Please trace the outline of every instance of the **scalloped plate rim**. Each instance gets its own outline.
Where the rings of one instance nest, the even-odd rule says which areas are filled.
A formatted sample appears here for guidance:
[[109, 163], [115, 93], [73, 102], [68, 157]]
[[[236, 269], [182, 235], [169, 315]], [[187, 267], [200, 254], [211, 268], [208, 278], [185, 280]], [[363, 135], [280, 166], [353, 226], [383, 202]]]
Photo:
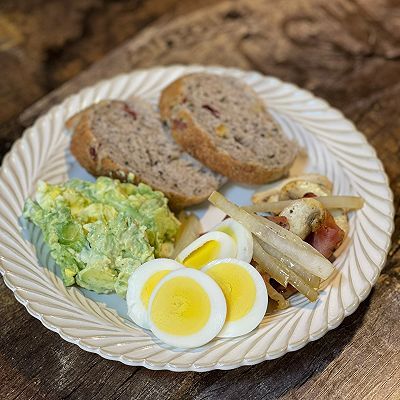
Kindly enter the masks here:
[[223, 363], [217, 361], [204, 366], [196, 367], [196, 361], [192, 364], [170, 364], [169, 362], [160, 364], [149, 362], [145, 359], [136, 362], [129, 360], [123, 355], [118, 356], [110, 354], [97, 347], [84, 344], [82, 339], [66, 334], [63, 329], [52, 324], [45, 320], [44, 314], [35, 311], [30, 307], [30, 302], [17, 293], [19, 287], [12, 284], [7, 276], [12, 275], [12, 271], [7, 271], [3, 263], [4, 256], [0, 254], [0, 272], [3, 277], [5, 284], [13, 293], [16, 300], [24, 306], [31, 315], [39, 320], [48, 329], [55, 332], [66, 341], [77, 345], [82, 349], [99, 355], [104, 358], [117, 361], [132, 366], [142, 366], [154, 370], [187, 371], [194, 371], [201, 372], [216, 369], [227, 370], [246, 365], [254, 365], [266, 360], [278, 358], [286, 353], [299, 350], [311, 342], [319, 339], [329, 331], [339, 326], [345, 318], [355, 312], [360, 304], [370, 293], [378, 278], [386, 261], [391, 242], [391, 238], [394, 228], [394, 217], [393, 194], [389, 185], [389, 180], [381, 161], [377, 156], [376, 150], [369, 144], [366, 138], [355, 126], [353, 122], [348, 120], [341, 111], [329, 105], [326, 100], [318, 98], [312, 93], [299, 87], [295, 84], [285, 82], [273, 76], [266, 76], [256, 71], [244, 71], [237, 68], [217, 66], [187, 65], [176, 64], [167, 66], [158, 66], [151, 68], [141, 68], [128, 73], [119, 74], [109, 79], [103, 79], [90, 86], [83, 88], [78, 92], [69, 96], [60, 103], [50, 108], [45, 114], [38, 117], [33, 125], [25, 130], [22, 136], [14, 142], [9, 152], [4, 156], [0, 172], [0, 180], [6, 168], [12, 159], [18, 146], [22, 144], [28, 135], [34, 134], [34, 128], [42, 123], [51, 115], [55, 114], [69, 103], [79, 99], [85, 93], [109, 83], [115, 82], [120, 79], [127, 78], [133, 74], [147, 73], [179, 68], [183, 70], [199, 69], [216, 71], [222, 74], [230, 71], [234, 73], [255, 75], [262, 79], [268, 78], [273, 80], [279, 85], [283, 84], [295, 91], [299, 92], [337, 112], [339, 117], [350, 123], [353, 131], [361, 141], [365, 145], [372, 151], [371, 157], [375, 159], [378, 168], [373, 171], [379, 171], [382, 177], [387, 190], [387, 200], [390, 204], [390, 211], [386, 216], [390, 222], [385, 247], [381, 249], [384, 253], [376, 265], [378, 272], [369, 282], [368, 288], [360, 296], [357, 294], [356, 302], [344, 308], [344, 313], [333, 321], [327, 321], [327, 325], [311, 335], [309, 331], [307, 337], [272, 353], [266, 353], [264, 357], [243, 358], [241, 362]]

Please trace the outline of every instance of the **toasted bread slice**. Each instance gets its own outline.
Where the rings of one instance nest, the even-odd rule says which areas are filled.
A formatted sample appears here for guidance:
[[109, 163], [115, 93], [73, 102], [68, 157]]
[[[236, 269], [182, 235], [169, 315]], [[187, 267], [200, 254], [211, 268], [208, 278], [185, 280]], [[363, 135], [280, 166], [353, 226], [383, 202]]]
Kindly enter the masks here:
[[184, 76], [166, 87], [162, 92], [159, 104], [161, 115], [171, 128], [173, 137], [186, 151], [213, 170], [237, 182], [259, 184], [275, 180], [286, 175], [295, 158], [297, 151], [297, 145], [284, 136], [280, 127], [266, 110], [263, 102], [251, 88], [236, 78], [203, 73], [197, 73]]
[[71, 151], [82, 166], [95, 176], [107, 175], [124, 180], [129, 173], [134, 173], [137, 182], [143, 182], [155, 189], [163, 192], [169, 200], [170, 206], [175, 209], [179, 209], [202, 202], [227, 179], [210, 170], [191, 157], [178, 146], [163, 126], [159, 116], [145, 100], [133, 98], [127, 102], [112, 100], [105, 100], [93, 105], [72, 117], [67, 121], [66, 126], [73, 131], [71, 143]]

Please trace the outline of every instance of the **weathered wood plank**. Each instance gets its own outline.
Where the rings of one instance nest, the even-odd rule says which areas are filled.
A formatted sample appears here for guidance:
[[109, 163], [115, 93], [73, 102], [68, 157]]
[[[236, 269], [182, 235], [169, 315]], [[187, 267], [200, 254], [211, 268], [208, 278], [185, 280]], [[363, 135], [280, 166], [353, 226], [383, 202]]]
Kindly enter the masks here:
[[1, 0], [0, 5], [0, 69], [2, 76], [0, 91], [0, 139], [2, 133], [1, 124], [15, 117], [24, 109], [53, 89], [73, 77], [116, 47], [162, 16], [166, 19], [215, 3], [222, 0], [187, 0], [183, 2], [178, 0], [144, 0], [127, 2], [126, 0], [71, 0], [67, 1], [38, 0], [34, 1], [14, 0]]
[[160, 64], [183, 63], [221, 64], [259, 70], [267, 74], [272, 74], [311, 90], [345, 112], [374, 145], [388, 173], [395, 196], [396, 230], [388, 262], [374, 290], [366, 301], [336, 329], [303, 349], [273, 361], [229, 371], [216, 371], [200, 374], [151, 371], [141, 368], [131, 368], [102, 359], [60, 339], [27, 314], [2, 283], [0, 290], [3, 303], [0, 307], [1, 314], [8, 323], [0, 325], [0, 391], [4, 398], [36, 398], [151, 399], [155, 398], [188, 399], [262, 399], [400, 399], [400, 363], [398, 318], [400, 314], [400, 211], [399, 207], [400, 189], [400, 133], [398, 113], [400, 106], [400, 30], [396, 16], [400, 11], [400, 4], [395, 1], [358, 0], [352, 2], [337, 0], [243, 1], [229, 2], [173, 20], [167, 24], [155, 24], [96, 64], [77, 78], [67, 83], [25, 112], [21, 119], [25, 125], [66, 96], [100, 79], [137, 68]]
[[182, 14], [213, 4], [223, 0], [187, 0], [183, 2], [178, 0], [140, 0], [135, 1], [117, 0], [110, 1], [104, 0], [37, 0], [33, 1], [17, 0], [1, 0], [0, 5], [0, 69], [1, 73], [0, 90], [0, 163], [4, 153], [9, 150], [11, 145], [23, 131], [17, 120], [18, 115], [26, 108], [55, 88], [75, 76], [119, 45], [159, 18], [166, 21]]

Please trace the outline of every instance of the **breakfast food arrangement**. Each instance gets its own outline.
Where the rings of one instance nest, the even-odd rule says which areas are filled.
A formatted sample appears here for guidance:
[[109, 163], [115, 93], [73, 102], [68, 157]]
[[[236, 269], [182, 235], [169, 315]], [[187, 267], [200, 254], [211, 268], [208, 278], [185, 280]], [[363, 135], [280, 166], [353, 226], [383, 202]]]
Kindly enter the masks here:
[[[312, 302], [317, 301], [320, 287], [336, 272], [333, 262], [345, 245], [349, 230], [349, 214], [363, 207], [363, 198], [333, 195], [334, 183], [318, 173], [288, 175], [300, 146], [289, 140], [257, 94], [240, 79], [204, 73], [184, 75], [163, 89], [159, 101], [159, 112], [143, 98], [133, 97], [128, 100], [101, 100], [73, 116], [65, 123], [71, 134], [71, 152], [82, 167], [97, 178], [94, 182], [72, 179], [61, 184], [39, 183], [34, 198], [26, 200], [23, 216], [40, 228], [66, 286], [76, 285], [102, 294], [115, 293], [127, 301], [128, 314], [134, 324], [150, 331], [166, 345], [186, 349], [205, 345], [216, 337], [231, 338], [248, 334], [258, 327], [265, 315], [290, 307], [290, 297], [298, 292]], [[227, 181], [255, 185], [251, 203], [240, 207], [219, 192]], [[207, 201], [226, 215], [205, 232], [195, 213], [187, 208]]]

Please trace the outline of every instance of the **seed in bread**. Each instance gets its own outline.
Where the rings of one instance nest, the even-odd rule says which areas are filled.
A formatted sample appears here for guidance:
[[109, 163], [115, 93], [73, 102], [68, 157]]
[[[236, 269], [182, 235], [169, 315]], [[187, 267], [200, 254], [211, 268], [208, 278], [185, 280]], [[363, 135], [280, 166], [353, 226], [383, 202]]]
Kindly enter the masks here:
[[175, 81], [163, 90], [159, 101], [161, 116], [171, 127], [173, 136], [183, 149], [215, 171], [226, 176], [235, 181], [245, 183], [260, 184], [278, 179], [288, 173], [297, 153], [297, 145], [284, 136], [279, 126], [266, 110], [263, 102], [251, 88], [236, 78], [203, 73], [195, 73], [183, 77]]
[[163, 192], [169, 199], [169, 203], [172, 208], [177, 209], [200, 203], [225, 182], [226, 178], [210, 170], [191, 157], [181, 149], [171, 137], [163, 125], [157, 112], [144, 100], [137, 98], [132, 98], [127, 102], [112, 100], [105, 100], [91, 106], [69, 119], [66, 124], [73, 132], [71, 143], [71, 151], [82, 166], [95, 176], [108, 175], [122, 180], [130, 173], [134, 174], [138, 182], [143, 182], [155, 189]]

